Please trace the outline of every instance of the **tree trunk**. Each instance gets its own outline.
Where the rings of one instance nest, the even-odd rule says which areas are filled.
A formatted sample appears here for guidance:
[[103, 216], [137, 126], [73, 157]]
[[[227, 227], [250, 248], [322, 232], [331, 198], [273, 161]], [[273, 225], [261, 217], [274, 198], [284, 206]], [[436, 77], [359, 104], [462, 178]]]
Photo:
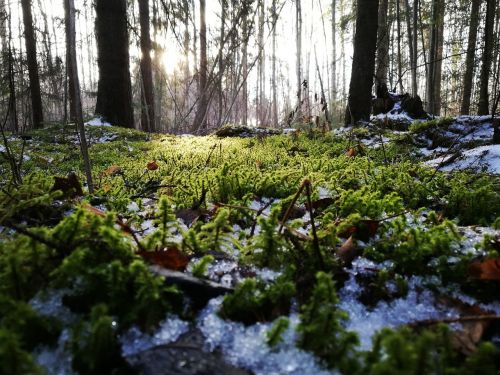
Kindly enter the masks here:
[[378, 0], [358, 0], [356, 23], [356, 31], [354, 39], [354, 51], [351, 78], [349, 90], [348, 104], [346, 112], [345, 123], [347, 125], [355, 124], [360, 121], [368, 121], [370, 117], [372, 102], [372, 90], [375, 65], [375, 58], [377, 39], [378, 17]]
[[272, 34], [272, 98], [273, 96], [272, 103], [272, 122], [274, 127], [278, 127], [278, 100], [277, 93], [276, 70], [276, 25], [277, 20], [276, 5], [276, 0], [272, 0], [272, 14], [273, 20], [272, 25], [273, 29]]
[[74, 108], [76, 112], [76, 121], [79, 132], [81, 150], [85, 168], [89, 193], [93, 194], [93, 185], [90, 160], [88, 153], [88, 149], [86, 139], [83, 118], [81, 97], [80, 94], [80, 87], [78, 75], [76, 52], [75, 10], [74, 0], [64, 0], [66, 32], [66, 47], [71, 65], [73, 67], [72, 74], [68, 79], [72, 82], [71, 86], [74, 91], [71, 95], [74, 99]]
[[21, 0], [23, 15], [23, 20], [25, 31], [25, 39], [30, 87], [32, 110], [32, 124], [35, 129], [43, 127], [43, 121], [44, 123], [42, 105], [40, 83], [37, 58], [36, 41], [32, 15], [31, 0]]
[[474, 71], [477, 37], [479, 22], [479, 13], [481, 0], [472, 0], [469, 29], [467, 54], [466, 57], [466, 68], [464, 76], [463, 93], [461, 108], [460, 114], [464, 115], [469, 115], [470, 109], [473, 79]]
[[410, 60], [411, 78], [411, 91], [412, 97], [417, 97], [417, 66], [416, 57], [417, 55], [415, 50], [417, 46], [414, 42], [414, 38], [413, 34], [416, 33], [416, 29], [412, 29], [412, 22], [411, 11], [409, 3], [409, 0], [405, 0], [405, 14], [407, 26], [407, 32], [409, 51]]
[[243, 45], [242, 60], [242, 75], [244, 80], [242, 90], [243, 112], [243, 116], [242, 122], [244, 126], [247, 126], [248, 120], [248, 85], [247, 81], [248, 73], [248, 41], [249, 37], [248, 32], [248, 16], [246, 12], [243, 17], [242, 24]]
[[130, 128], [134, 128], [134, 119], [132, 105], [131, 83], [129, 67], [129, 45], [127, 23], [127, 0], [96, 0], [96, 28], [99, 74], [98, 91], [96, 109], [96, 113], [104, 117], [108, 121], [114, 125]]
[[493, 37], [494, 33], [494, 29], [495, 13], [498, 0], [487, 0], [487, 7], [484, 38], [485, 42], [482, 57], [482, 64], [480, 80], [478, 115], [485, 115], [489, 114], [489, 97], [488, 88], [491, 71], [491, 67], [493, 56], [493, 51], [494, 41]]
[[206, 16], [206, 4], [205, 0], [200, 0], [200, 35], [199, 33], [200, 41], [200, 54], [199, 77], [199, 93], [198, 106], [194, 122], [191, 129], [193, 133], [201, 129], [206, 128], [207, 122], [208, 99], [207, 74], [208, 65], [207, 56], [207, 39]]
[[258, 97], [257, 103], [259, 103], [257, 109], [258, 113], [257, 118], [257, 124], [262, 127], [265, 125], [266, 114], [267, 110], [265, 95], [265, 58], [266, 58], [264, 42], [265, 12], [264, 0], [259, 0], [259, 29], [258, 34], [259, 54], [258, 77], [258, 89], [257, 93]]
[[396, 0], [396, 10], [397, 32], [397, 65], [398, 77], [397, 82], [399, 85], [399, 90], [402, 95], [404, 90], [402, 80], [403, 82], [402, 61], [401, 36], [401, 19], [400, 0]]
[[390, 29], [388, 21], [388, 0], [381, 0], [380, 3], [378, 13], [378, 21], [377, 44], [376, 71], [376, 79], [377, 85], [383, 85], [387, 88], [387, 78], [389, 63], [389, 53]]
[[337, 84], [337, 68], [336, 45], [336, 0], [332, 0], [331, 8], [332, 16], [332, 40], [333, 44], [332, 55], [332, 76], [331, 81], [332, 89], [331, 87], [332, 93], [332, 101], [335, 102], [337, 98], [337, 91], [338, 93]]
[[302, 21], [301, 0], [296, 0], [296, 68], [297, 90], [297, 117], [301, 122], [302, 112]]
[[441, 109], [441, 85], [442, 63], [442, 59], [444, 36], [444, 22], [445, 0], [433, 0], [432, 7], [432, 25], [429, 58], [429, 65], [427, 83], [427, 112], [439, 116]]
[[155, 132], [155, 117], [154, 96], [154, 92], [152, 70], [152, 61], [151, 56], [152, 44], [150, 36], [149, 0], [139, 0], [139, 14], [141, 31], [140, 40], [142, 56], [140, 65], [142, 85], [141, 86], [142, 90], [141, 123], [143, 130], [149, 132]]

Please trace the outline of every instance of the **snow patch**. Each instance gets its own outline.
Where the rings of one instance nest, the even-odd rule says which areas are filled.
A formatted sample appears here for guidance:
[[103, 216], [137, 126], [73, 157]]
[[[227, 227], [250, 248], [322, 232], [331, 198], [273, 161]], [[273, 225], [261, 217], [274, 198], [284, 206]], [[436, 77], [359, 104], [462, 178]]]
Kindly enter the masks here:
[[92, 126], [98, 126], [96, 127], [103, 126], [112, 126], [111, 124], [105, 121], [104, 121], [102, 117], [97, 117], [93, 119], [92, 119], [85, 123], [85, 125]]

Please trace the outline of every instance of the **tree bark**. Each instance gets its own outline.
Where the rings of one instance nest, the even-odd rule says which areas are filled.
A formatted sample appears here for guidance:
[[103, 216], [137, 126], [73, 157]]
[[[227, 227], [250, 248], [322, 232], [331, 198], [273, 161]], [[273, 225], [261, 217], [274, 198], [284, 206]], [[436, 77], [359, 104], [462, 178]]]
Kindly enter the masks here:
[[31, 4], [31, 0], [21, 0], [23, 15], [23, 20], [25, 31], [25, 41], [27, 56], [28, 69], [30, 85], [30, 89], [32, 109], [32, 124], [35, 129], [42, 128], [44, 120], [43, 114], [40, 84], [37, 56], [36, 41]]
[[412, 97], [416, 97], [418, 93], [417, 92], [417, 65], [416, 58], [417, 54], [415, 52], [417, 46], [414, 42], [414, 38], [413, 34], [416, 33], [416, 29], [412, 29], [412, 24], [411, 9], [409, 4], [409, 0], [405, 0], [405, 14], [407, 26], [407, 32], [409, 51], [410, 60], [411, 78], [411, 91]]
[[80, 91], [80, 87], [78, 75], [76, 52], [75, 9], [74, 4], [74, 0], [64, 0], [66, 32], [66, 48], [68, 52], [69, 61], [72, 67], [72, 74], [69, 78], [72, 87], [74, 91], [71, 95], [74, 100], [74, 107], [76, 119], [76, 123], [79, 131], [81, 149], [87, 180], [87, 184], [90, 195], [93, 193], [93, 184], [90, 160], [88, 152], [83, 119], [82, 106]]
[[470, 111], [472, 88], [474, 71], [477, 36], [479, 21], [479, 13], [481, 0], [472, 0], [470, 17], [468, 41], [468, 45], [466, 59], [466, 67], [463, 84], [463, 93], [460, 113], [463, 115], [469, 115]]
[[302, 19], [301, 0], [296, 0], [296, 68], [297, 90], [297, 117], [300, 122], [302, 115]]
[[439, 116], [441, 111], [441, 84], [443, 47], [444, 37], [444, 22], [445, 0], [433, 0], [432, 7], [432, 24], [429, 59], [429, 65], [427, 83], [427, 112]]
[[349, 90], [348, 103], [345, 119], [345, 125], [353, 125], [361, 121], [368, 121], [370, 117], [372, 102], [372, 90], [374, 73], [378, 23], [378, 0], [358, 0], [356, 23], [356, 31], [354, 39], [354, 51], [351, 78]]
[[96, 114], [103, 116], [105, 120], [115, 125], [130, 128], [134, 128], [134, 118], [133, 114], [131, 84], [129, 65], [129, 42], [127, 24], [127, 0], [96, 0], [96, 30], [98, 57], [99, 76]]
[[376, 71], [376, 77], [377, 85], [383, 85], [387, 86], [387, 78], [389, 63], [389, 44], [390, 36], [388, 18], [388, 0], [380, 0], [380, 3], [378, 13], [378, 21], [377, 44]]
[[206, 16], [206, 4], [205, 0], [199, 0], [200, 8], [200, 53], [199, 76], [199, 91], [198, 106], [195, 118], [191, 130], [193, 133], [198, 131], [200, 129], [206, 128], [207, 123], [208, 97], [207, 73], [208, 69], [207, 52], [207, 39]]
[[272, 121], [274, 127], [278, 127], [278, 121], [279, 123], [278, 114], [278, 98], [277, 93], [276, 70], [276, 39], [277, 35], [276, 30], [277, 15], [276, 4], [276, 0], [272, 0], [272, 14], [273, 20], [272, 25], [273, 29], [272, 34], [272, 98], [273, 96], [272, 103]]
[[142, 90], [141, 123], [143, 131], [151, 132], [155, 132], [155, 118], [154, 95], [154, 91], [152, 71], [152, 61], [151, 56], [152, 44], [150, 34], [149, 0], [139, 0], [139, 15], [141, 31], [140, 40], [142, 56], [140, 64], [141, 76], [142, 83], [141, 88]]
[[332, 54], [332, 77], [331, 81], [332, 89], [331, 87], [332, 93], [332, 101], [335, 102], [337, 98], [337, 76], [336, 78], [337, 72], [337, 68], [336, 45], [336, 0], [332, 0], [331, 8], [332, 18], [332, 41], [333, 45]]
[[486, 0], [487, 7], [484, 38], [484, 47], [482, 57], [482, 65], [480, 79], [478, 115], [485, 115], [489, 114], [489, 94], [488, 92], [489, 80], [491, 72], [491, 67], [493, 56], [494, 38], [493, 40], [494, 32], [495, 13], [498, 1], [499, 0]]

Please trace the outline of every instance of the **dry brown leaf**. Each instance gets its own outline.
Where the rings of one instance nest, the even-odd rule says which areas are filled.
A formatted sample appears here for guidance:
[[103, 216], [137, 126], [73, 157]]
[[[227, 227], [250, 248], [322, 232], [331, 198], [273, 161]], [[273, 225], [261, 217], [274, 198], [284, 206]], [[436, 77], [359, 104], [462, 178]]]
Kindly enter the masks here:
[[468, 270], [471, 277], [475, 279], [483, 280], [496, 281], [500, 281], [500, 259], [491, 259], [484, 261], [479, 261], [475, 262], [470, 265]]
[[151, 161], [147, 163], [147, 167], [146, 168], [151, 171], [157, 170], [159, 167], [156, 161]]
[[146, 261], [151, 264], [157, 265], [169, 269], [179, 271], [184, 271], [186, 267], [189, 262], [189, 258], [179, 250], [175, 247], [171, 247], [165, 250], [155, 251], [141, 251], [137, 253], [140, 256]]
[[360, 254], [360, 250], [356, 245], [352, 235], [342, 244], [342, 246], [336, 250], [336, 253], [343, 263], [348, 266], [351, 265], [352, 261], [357, 258]]
[[379, 229], [380, 221], [376, 220], [372, 220], [366, 219], [359, 222], [357, 226], [351, 226], [346, 229], [337, 235], [341, 238], [348, 238], [353, 235], [360, 232], [360, 229], [366, 229], [367, 235], [370, 237], [374, 237]]
[[351, 157], [355, 157], [358, 153], [357, 149], [355, 147], [351, 147], [346, 153], [346, 156]]
[[122, 172], [122, 168], [120, 166], [116, 165], [112, 165], [102, 172], [103, 175], [107, 176], [111, 176], [116, 175]]
[[[324, 198], [322, 198], [311, 202], [311, 205], [313, 209], [317, 210], [321, 210], [326, 208], [333, 204], [336, 201], [332, 198], [328, 197]], [[306, 209], [309, 210], [309, 205], [310, 204], [306, 203]]]

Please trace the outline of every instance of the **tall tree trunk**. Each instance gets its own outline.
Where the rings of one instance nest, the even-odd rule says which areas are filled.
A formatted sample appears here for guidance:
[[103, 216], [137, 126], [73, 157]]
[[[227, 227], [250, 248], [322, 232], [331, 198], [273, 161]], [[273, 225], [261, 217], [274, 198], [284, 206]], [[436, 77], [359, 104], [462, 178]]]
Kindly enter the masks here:
[[297, 90], [297, 117], [301, 122], [302, 112], [302, 19], [301, 0], [296, 0], [296, 68]]
[[418, 82], [417, 78], [418, 56], [418, 20], [419, 4], [419, 0], [414, 0], [413, 9], [413, 15], [412, 19], [413, 25], [413, 42], [412, 40], [413, 46], [413, 57], [412, 78], [412, 93], [415, 98], [418, 94]]
[[397, 82], [399, 85], [399, 90], [402, 94], [404, 90], [403, 85], [402, 58], [401, 39], [402, 39], [401, 34], [401, 19], [400, 0], [396, 0], [396, 10], [397, 32], [397, 65], [398, 77]]
[[149, 0], [139, 0], [139, 14], [141, 31], [140, 40], [142, 56], [140, 64], [141, 76], [142, 84], [141, 86], [142, 90], [141, 123], [143, 131], [151, 132], [155, 132], [155, 117], [154, 92], [152, 70], [152, 61], [151, 56], [152, 44], [150, 34]]
[[74, 103], [76, 114], [76, 121], [79, 132], [81, 150], [85, 168], [89, 193], [93, 194], [93, 185], [91, 167], [85, 133], [80, 92], [80, 87], [78, 75], [76, 51], [75, 11], [74, 0], [64, 0], [66, 32], [66, 49], [70, 52], [68, 53], [71, 66], [73, 67], [72, 74], [68, 79], [72, 82], [71, 86], [74, 91], [72, 95], [75, 101]]
[[479, 26], [479, 13], [481, 0], [472, 0], [470, 17], [468, 41], [466, 60], [466, 66], [463, 84], [463, 93], [460, 113], [467, 116], [470, 112], [471, 97], [474, 71], [478, 26]]
[[67, 0], [64, 0], [65, 9], [66, 25], [66, 64], [67, 88], [69, 100], [69, 107], [70, 111], [69, 122], [76, 122], [76, 100], [75, 95], [76, 91], [74, 87], [74, 71], [73, 62], [71, 56], [71, 49], [67, 47], [71, 45], [71, 34], [68, 29], [69, 21], [69, 10]]
[[225, 37], [225, 27], [227, 12], [227, 0], [221, 0], [221, 14], [220, 37], [220, 41], [218, 61], [219, 68], [218, 77], [218, 116], [217, 121], [219, 125], [222, 125], [223, 115], [224, 107], [223, 109], [224, 101], [223, 88], [224, 72], [224, 45], [223, 45]]
[[242, 123], [246, 126], [248, 122], [248, 85], [247, 81], [248, 73], [248, 42], [249, 38], [248, 31], [248, 15], [246, 11], [243, 16], [242, 25], [243, 44], [242, 61], [242, 72], [243, 80], [242, 92], [243, 110]]
[[445, 0], [433, 0], [432, 5], [432, 26], [430, 38], [429, 67], [427, 81], [427, 112], [439, 116], [441, 109], [441, 85], [442, 63], [442, 59], [444, 36], [444, 22]]
[[206, 128], [207, 122], [208, 99], [207, 74], [208, 69], [207, 52], [207, 39], [206, 16], [206, 4], [205, 0], [199, 0], [200, 8], [200, 53], [199, 76], [199, 95], [197, 111], [194, 122], [191, 129], [193, 133], [201, 129]]
[[98, 91], [96, 109], [96, 113], [102, 116], [112, 124], [130, 128], [134, 128], [134, 119], [132, 105], [131, 83], [129, 67], [129, 42], [127, 24], [127, 0], [96, 0], [96, 28], [99, 74]]
[[377, 40], [378, 18], [378, 0], [358, 0], [356, 23], [356, 31], [354, 39], [354, 51], [348, 101], [345, 120], [345, 125], [355, 124], [360, 121], [368, 121], [370, 117], [372, 102], [372, 94], [373, 80], [375, 68], [375, 57]]
[[23, 20], [25, 32], [25, 39], [30, 87], [32, 110], [32, 124], [35, 129], [43, 127], [43, 120], [44, 122], [43, 114], [38, 66], [37, 57], [36, 41], [32, 13], [31, 0], [21, 0], [23, 15]]
[[258, 97], [257, 104], [258, 102], [257, 111], [258, 114], [256, 119], [259, 126], [264, 126], [266, 115], [267, 109], [265, 95], [265, 61], [266, 57], [264, 45], [265, 10], [264, 1], [266, 0], [259, 0], [259, 29], [258, 33], [259, 55], [257, 95]]
[[380, 3], [378, 11], [378, 21], [377, 44], [376, 69], [376, 81], [378, 85], [387, 87], [387, 79], [389, 63], [389, 56], [390, 26], [388, 20], [388, 0], [380, 0]]
[[18, 132], [17, 107], [16, 108], [15, 74], [13, 66], [13, 57], [11, 45], [12, 34], [11, 29], [11, 19], [10, 4], [8, 13], [5, 0], [0, 0], [0, 34], [2, 51], [1, 54], [1, 65], [2, 71], [8, 79], [9, 90], [8, 117], [8, 121], [7, 125], [9, 130], [13, 132]]
[[332, 0], [331, 8], [332, 18], [332, 41], [333, 45], [332, 54], [332, 77], [331, 79], [332, 101], [335, 102], [337, 98], [337, 94], [338, 90], [337, 85], [337, 76], [336, 78], [337, 72], [336, 39], [336, 0]]
[[273, 96], [272, 103], [272, 122], [274, 127], [278, 127], [278, 98], [277, 93], [276, 70], [276, 36], [277, 38], [276, 27], [277, 19], [276, 0], [272, 0], [272, 7], [271, 5], [272, 13], [272, 28], [273, 26], [272, 35], [272, 98]]
[[485, 25], [484, 46], [482, 57], [482, 64], [480, 80], [478, 115], [485, 115], [489, 114], [489, 97], [488, 88], [491, 71], [491, 66], [493, 57], [494, 35], [495, 12], [497, 8], [497, 4], [498, 0], [486, 0], [487, 8]]
[[412, 97], [417, 97], [417, 78], [416, 73], [417, 67], [415, 49], [418, 48], [414, 44], [414, 39], [413, 34], [416, 33], [416, 29], [412, 31], [412, 22], [411, 11], [409, 3], [409, 0], [405, 0], [405, 15], [407, 27], [407, 32], [409, 51], [410, 60], [411, 78], [411, 91]]

